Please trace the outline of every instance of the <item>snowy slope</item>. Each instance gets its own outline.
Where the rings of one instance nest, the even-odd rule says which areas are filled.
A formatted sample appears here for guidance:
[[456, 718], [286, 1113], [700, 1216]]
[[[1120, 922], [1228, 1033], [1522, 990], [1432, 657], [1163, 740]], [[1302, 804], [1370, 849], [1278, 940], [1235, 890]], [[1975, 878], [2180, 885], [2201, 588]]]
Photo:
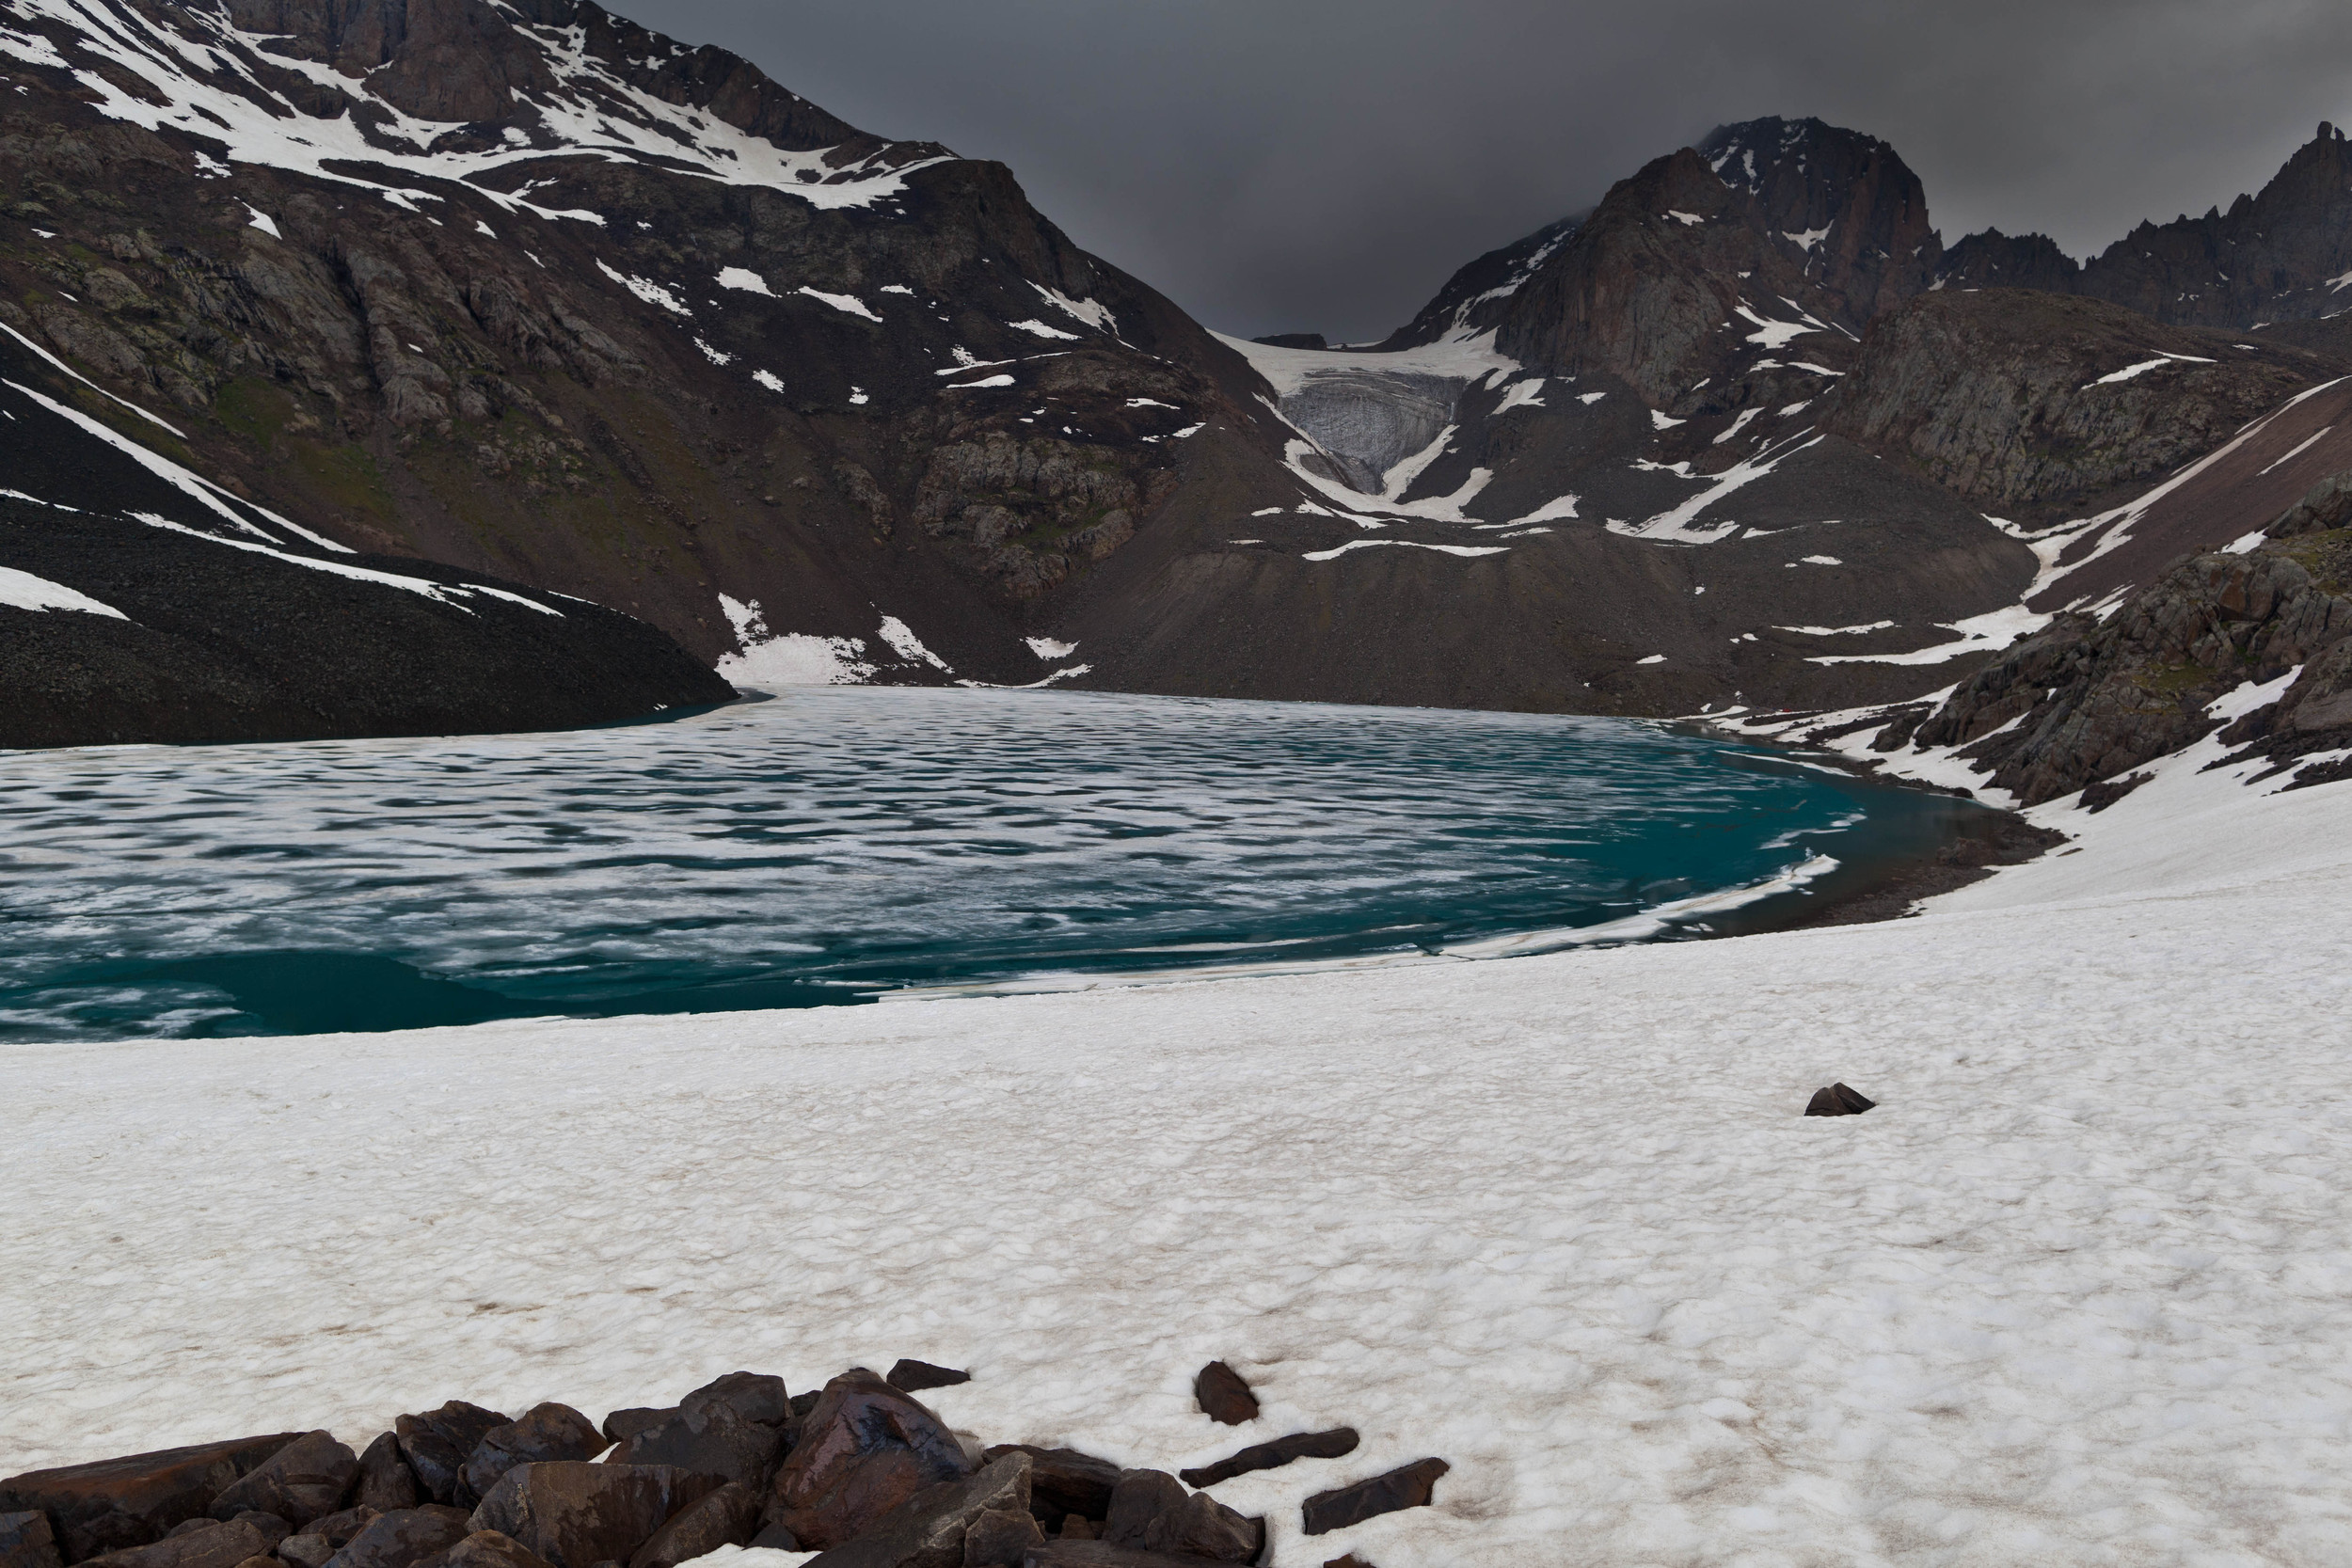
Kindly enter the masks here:
[[[350, 1441], [453, 1394], [508, 1408], [559, 1397], [591, 1411], [662, 1399], [742, 1364], [808, 1386], [844, 1365], [910, 1355], [974, 1369], [974, 1383], [930, 1396], [959, 1428], [1173, 1467], [1301, 1426], [1359, 1425], [1357, 1455], [1232, 1482], [1219, 1495], [1275, 1517], [1277, 1562], [1313, 1563], [1349, 1549], [1388, 1568], [1545, 1564], [2336, 1564], [2352, 1553], [2352, 1483], [2344, 1477], [2352, 1244], [2352, 1074], [2338, 914], [2352, 891], [2352, 788], [2263, 796], [2183, 767], [2088, 822], [2081, 853], [2011, 870], [1908, 922], [1482, 965], [687, 1021], [503, 1025], [400, 1037], [8, 1050], [16, 1133], [0, 1152], [15, 1221], [0, 1238], [0, 1317], [12, 1324], [0, 1469], [321, 1421]], [[1434, 1452], [1454, 1462], [1434, 1507], [1304, 1543], [1294, 1506], [1306, 1492]], [[1209, 1356], [1226, 1356], [1262, 1389], [1266, 1415], [1236, 1433], [1192, 1410], [1188, 1377]], [[1795, 1113], [1832, 1078], [1882, 1101], [1865, 1118], [1809, 1122]]]

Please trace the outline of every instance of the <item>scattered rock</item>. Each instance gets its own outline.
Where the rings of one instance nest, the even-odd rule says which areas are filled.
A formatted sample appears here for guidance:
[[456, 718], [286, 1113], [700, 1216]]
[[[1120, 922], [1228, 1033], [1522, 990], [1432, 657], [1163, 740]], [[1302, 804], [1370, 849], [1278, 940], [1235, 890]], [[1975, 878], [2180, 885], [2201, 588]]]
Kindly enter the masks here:
[[622, 1443], [638, 1433], [658, 1426], [676, 1413], [675, 1408], [633, 1407], [610, 1412], [599, 1429], [611, 1444]]
[[1248, 1447], [1212, 1465], [1181, 1471], [1180, 1478], [1187, 1486], [1205, 1488], [1244, 1474], [1279, 1467], [1301, 1458], [1339, 1458], [1355, 1450], [1360, 1439], [1353, 1428], [1341, 1428], [1320, 1433], [1296, 1433], [1264, 1444]]
[[503, 1534], [493, 1529], [470, 1533], [458, 1543], [421, 1563], [417, 1568], [550, 1568], [544, 1560]]
[[292, 1533], [292, 1528], [282, 1517], [264, 1512], [248, 1510], [241, 1512], [230, 1522], [249, 1525], [261, 1533], [268, 1549], [273, 1550]]
[[628, 1568], [671, 1568], [727, 1545], [741, 1545], [753, 1540], [763, 1504], [759, 1492], [741, 1482], [731, 1481], [675, 1513], [628, 1560]]
[[296, 1568], [321, 1568], [333, 1555], [337, 1548], [322, 1534], [304, 1532], [289, 1536], [276, 1546], [276, 1555], [280, 1560]]
[[1195, 1392], [1200, 1407], [1215, 1420], [1227, 1425], [1244, 1424], [1259, 1416], [1260, 1404], [1247, 1383], [1222, 1360], [1210, 1362], [1196, 1377]]
[[383, 1513], [362, 1503], [313, 1522], [309, 1526], [308, 1532], [322, 1536], [339, 1550]]
[[1373, 1568], [1373, 1565], [1351, 1553], [1339, 1558], [1327, 1560], [1323, 1568]]
[[986, 1510], [972, 1521], [963, 1542], [962, 1568], [1021, 1568], [1028, 1549], [1043, 1544], [1045, 1538], [1032, 1512], [1009, 1510]]
[[512, 1468], [472, 1513], [470, 1529], [501, 1531], [557, 1568], [588, 1568], [606, 1560], [625, 1564], [675, 1513], [723, 1485], [723, 1479], [666, 1465], [535, 1461]]
[[38, 1512], [22, 1512], [0, 1514], [0, 1568], [61, 1568], [62, 1561], [47, 1514]]
[[356, 1505], [383, 1513], [414, 1507], [424, 1500], [424, 1493], [402, 1453], [398, 1437], [392, 1433], [381, 1433], [360, 1455], [358, 1482], [354, 1499]]
[[1264, 1544], [1263, 1521], [1246, 1517], [1201, 1493], [1188, 1494], [1175, 1477], [1154, 1470], [1133, 1470], [1123, 1474], [1113, 1495], [1102, 1540], [1114, 1546], [1237, 1562], [1255, 1560]]
[[78, 1562], [99, 1554], [154, 1542], [178, 1524], [205, 1514], [214, 1497], [302, 1434], [281, 1433], [142, 1454], [24, 1474], [0, 1481], [0, 1513], [39, 1511], [47, 1514], [66, 1562]]
[[601, 1433], [580, 1413], [564, 1404], [548, 1402], [534, 1407], [517, 1421], [488, 1430], [474, 1448], [461, 1471], [464, 1487], [472, 1497], [485, 1497], [507, 1472], [521, 1463], [592, 1459], [608, 1446]]
[[1862, 1114], [1875, 1107], [1875, 1102], [1841, 1082], [1818, 1090], [1810, 1101], [1804, 1114], [1807, 1117], [1836, 1117]]
[[862, 1368], [831, 1380], [803, 1422], [801, 1440], [776, 1473], [765, 1523], [785, 1525], [806, 1549], [826, 1550], [853, 1539], [923, 1488], [969, 1477], [974, 1465], [958, 1442], [930, 1410]]
[[426, 1504], [413, 1509], [387, 1511], [369, 1522], [328, 1560], [328, 1568], [407, 1568], [462, 1540], [469, 1531], [467, 1514], [461, 1510], [442, 1505]]
[[469, 1506], [476, 1499], [465, 1492], [463, 1467], [486, 1433], [511, 1423], [506, 1415], [459, 1401], [451, 1401], [437, 1410], [420, 1415], [402, 1415], [394, 1423], [401, 1451], [425, 1495], [437, 1504]]
[[1371, 1517], [1415, 1507], [1426, 1506], [1431, 1502], [1435, 1482], [1452, 1468], [1446, 1460], [1429, 1457], [1371, 1479], [1308, 1497], [1303, 1507], [1304, 1534], [1318, 1535], [1354, 1525]]
[[739, 1371], [724, 1374], [684, 1397], [677, 1407], [683, 1411], [691, 1411], [716, 1404], [724, 1404], [748, 1420], [772, 1426], [785, 1427], [793, 1423], [792, 1404], [782, 1377]]
[[916, 1360], [902, 1358], [895, 1364], [884, 1380], [893, 1386], [909, 1393], [939, 1387], [961, 1385], [972, 1381], [969, 1371], [943, 1368]]
[[2086, 785], [2081, 792], [2080, 804], [2088, 813], [2096, 814], [2116, 803], [2140, 786], [2153, 781], [2153, 773], [2140, 771], [2122, 778], [2102, 781]]
[[360, 1471], [357, 1455], [323, 1429], [298, 1438], [215, 1497], [209, 1513], [214, 1519], [229, 1520], [248, 1510], [275, 1514], [293, 1526], [303, 1526], [341, 1510]]
[[234, 1568], [248, 1558], [267, 1554], [272, 1539], [249, 1521], [223, 1522], [201, 1521], [195, 1528], [147, 1545], [127, 1548], [88, 1560], [106, 1568]]
[[1026, 1514], [1030, 1502], [1028, 1456], [1015, 1452], [989, 1465], [976, 1474], [925, 1488], [898, 1505], [851, 1540], [823, 1552], [809, 1568], [961, 1568], [970, 1526], [986, 1513], [1011, 1512]]
[[1032, 1512], [1045, 1526], [1073, 1515], [1098, 1522], [1107, 1517], [1111, 1497], [1122, 1471], [1116, 1463], [1067, 1449], [1047, 1449], [1027, 1445], [1003, 1445], [985, 1449], [982, 1460], [991, 1463], [1009, 1452], [1025, 1452], [1032, 1460], [1031, 1484]]
[[784, 1453], [785, 1438], [776, 1428], [745, 1418], [733, 1405], [716, 1400], [695, 1406], [684, 1406], [658, 1426], [640, 1431], [622, 1443], [612, 1456], [613, 1464], [668, 1465], [706, 1474], [764, 1491]]

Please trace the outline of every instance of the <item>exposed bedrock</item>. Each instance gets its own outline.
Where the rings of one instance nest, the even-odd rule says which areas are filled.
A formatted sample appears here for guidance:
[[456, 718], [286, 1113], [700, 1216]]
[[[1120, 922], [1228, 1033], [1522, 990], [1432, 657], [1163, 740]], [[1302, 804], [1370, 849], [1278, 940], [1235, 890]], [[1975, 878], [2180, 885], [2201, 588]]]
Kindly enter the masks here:
[[1302, 388], [1281, 399], [1282, 413], [1338, 461], [1351, 484], [1369, 494], [1381, 493], [1385, 474], [1402, 460], [1428, 448], [1454, 419], [1456, 402], [1468, 382], [1424, 373], [1348, 369], [1311, 374]]

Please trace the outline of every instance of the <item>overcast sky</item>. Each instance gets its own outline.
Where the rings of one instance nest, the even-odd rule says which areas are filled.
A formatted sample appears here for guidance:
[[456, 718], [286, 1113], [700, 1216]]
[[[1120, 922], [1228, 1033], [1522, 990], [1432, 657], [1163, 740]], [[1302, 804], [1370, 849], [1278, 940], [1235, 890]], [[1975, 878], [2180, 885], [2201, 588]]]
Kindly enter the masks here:
[[2119, 237], [2141, 216], [2166, 220], [2257, 188], [2322, 119], [2352, 120], [2352, 0], [605, 0], [611, 8], [691, 42], [714, 42], [747, 55], [790, 87], [866, 130], [1008, 162], [1037, 204], [1082, 245], [1158, 287], [1209, 325], [1242, 334], [1319, 329], [1336, 340], [1374, 340], [1409, 318], [1459, 263], [1597, 199], [1616, 178], [1731, 119], [1813, 115], [1889, 139], [1922, 178], [1947, 243], [1983, 226], [2048, 232], [2077, 257]]

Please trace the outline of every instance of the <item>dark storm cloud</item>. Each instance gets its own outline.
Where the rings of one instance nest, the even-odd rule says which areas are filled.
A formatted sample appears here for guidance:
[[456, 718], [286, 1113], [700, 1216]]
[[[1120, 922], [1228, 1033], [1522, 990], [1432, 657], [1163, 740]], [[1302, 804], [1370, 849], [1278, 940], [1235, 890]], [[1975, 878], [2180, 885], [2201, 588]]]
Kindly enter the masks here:
[[607, 0], [651, 26], [744, 53], [789, 87], [876, 135], [938, 141], [1011, 165], [1034, 200], [1081, 244], [1161, 288], [1207, 324], [1240, 333], [1312, 329], [1358, 341], [1381, 335], [1411, 315], [1460, 262], [1597, 199], [1613, 181], [1722, 122], [1771, 114], [1818, 117], [1887, 138], [1921, 176], [1947, 242], [1983, 226], [2049, 232], [2076, 256], [2105, 245], [2143, 216], [2163, 220], [2254, 190], [2322, 119], [2352, 119], [2352, 5], [2343, 0], [1664, 0], [1617, 5], [1477, 0]]

